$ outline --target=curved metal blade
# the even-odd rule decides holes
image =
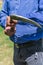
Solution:
[[[11,15],[10,17],[12,18],[10,19],[21,20],[24,22],[28,22],[37,26],[37,27],[42,28],[42,26],[38,23],[37,22],[25,17],[17,15]]]

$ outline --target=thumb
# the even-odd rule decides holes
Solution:
[[[6,23],[6,25],[10,25],[10,16],[7,16]]]

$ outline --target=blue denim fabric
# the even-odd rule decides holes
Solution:
[[[43,25],[43,0],[25,0],[27,1],[23,0],[3,0],[3,4],[1,12],[1,20],[0,25],[5,28],[6,22],[6,16],[9,16],[13,14],[14,15],[15,14],[23,16],[34,20],[40,24]],[[21,44],[19,43],[23,43],[31,40],[37,40],[43,37],[43,30],[40,29],[39,31],[39,28],[34,25],[33,25],[29,23],[24,23],[23,21],[19,21],[21,22],[17,24],[16,27],[16,33],[12,36],[10,38],[13,42]]]

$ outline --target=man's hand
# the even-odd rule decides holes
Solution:
[[[12,36],[16,31],[16,27],[15,27],[17,23],[17,20],[11,20],[9,15],[7,18],[6,25],[6,27],[4,31],[5,34],[9,36]]]

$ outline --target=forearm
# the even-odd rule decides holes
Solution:
[[[4,28],[5,28],[6,24],[6,17],[3,17],[2,16],[0,25]]]
[[[35,20],[37,22],[42,25],[43,25],[43,14],[39,12],[34,12],[30,14],[31,19]]]
[[[37,21],[35,22],[41,23],[39,24],[43,25],[43,0],[39,0],[38,5],[38,9],[37,10],[32,12],[31,14],[30,12],[30,17],[34,19],[35,20]]]
[[[4,29],[6,25],[6,18],[8,15],[7,7],[8,3],[7,5],[7,0],[3,0],[3,3],[1,13],[1,20],[0,24]]]

